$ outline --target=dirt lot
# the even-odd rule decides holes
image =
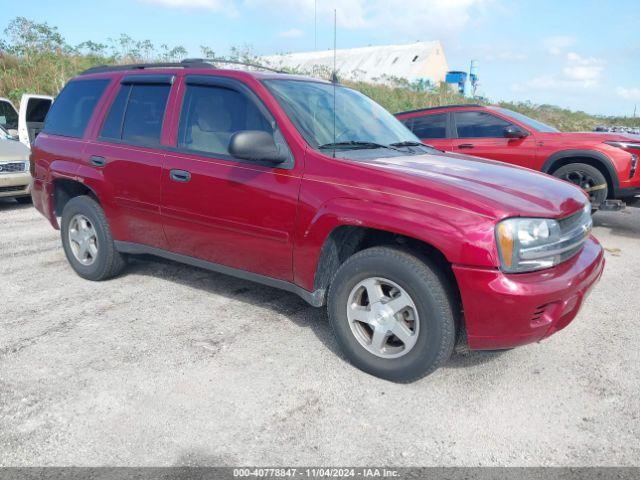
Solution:
[[[105,283],[91,283],[78,278],[67,264],[56,233],[33,208],[0,200],[0,465],[164,465],[187,464],[232,465],[244,464],[279,465],[639,465],[640,456],[640,209],[596,215],[595,234],[608,250],[605,275],[574,324],[545,342],[502,353],[455,356],[444,369],[412,385],[396,385],[373,378],[349,366],[336,352],[324,312],[310,307],[292,294],[165,261],[133,260],[125,275]]]

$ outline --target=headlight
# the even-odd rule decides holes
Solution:
[[[640,150],[640,143],[636,142],[614,141],[606,141],[603,143],[625,150],[625,151],[632,150]],[[636,172],[638,164],[638,155],[629,152],[627,152],[631,154],[631,166],[629,176],[629,178],[633,178]]]
[[[639,149],[640,151],[640,143],[638,142],[613,141],[605,141],[604,143],[615,147],[627,150],[628,149]]]
[[[496,240],[501,263],[501,270],[510,273],[528,272],[552,267],[566,260],[579,251],[590,232],[592,227],[591,214],[591,206],[587,203],[582,211],[563,220],[558,220],[539,218],[512,218],[501,221],[496,227]]]

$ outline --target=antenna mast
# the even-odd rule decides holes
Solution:
[[[334,9],[334,56],[333,60],[334,65],[332,77],[333,89],[333,144],[334,142],[333,156],[335,159],[336,151],[336,85],[337,81],[336,60],[337,38],[337,11],[338,10]]]

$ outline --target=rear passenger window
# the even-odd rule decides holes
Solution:
[[[499,138],[504,137],[504,129],[512,124],[491,114],[484,112],[468,111],[466,112],[457,112],[454,115],[458,138]]]
[[[103,125],[100,135],[101,138],[121,140],[127,143],[146,145],[159,145],[165,109],[171,86],[167,84],[123,84],[117,96],[112,105]]]
[[[447,113],[443,114],[435,114],[412,118],[411,129],[416,136],[422,139],[431,139],[446,138]]]
[[[241,92],[228,88],[214,86],[188,85],[183,102],[178,135],[178,147],[190,150],[225,156],[229,155],[228,146],[232,135],[238,131],[249,130],[257,130],[273,133],[271,125],[253,102]]]
[[[43,131],[50,134],[79,138],[83,136],[89,120],[98,101],[104,92],[109,82],[108,78],[94,80],[76,80],[69,83],[60,93],[51,107],[47,115]]]

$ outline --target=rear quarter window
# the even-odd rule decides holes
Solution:
[[[94,109],[109,83],[110,79],[96,79],[92,80],[75,80],[68,83],[66,87],[62,90],[51,107],[46,117],[43,131],[50,134],[79,138],[83,136]]]

